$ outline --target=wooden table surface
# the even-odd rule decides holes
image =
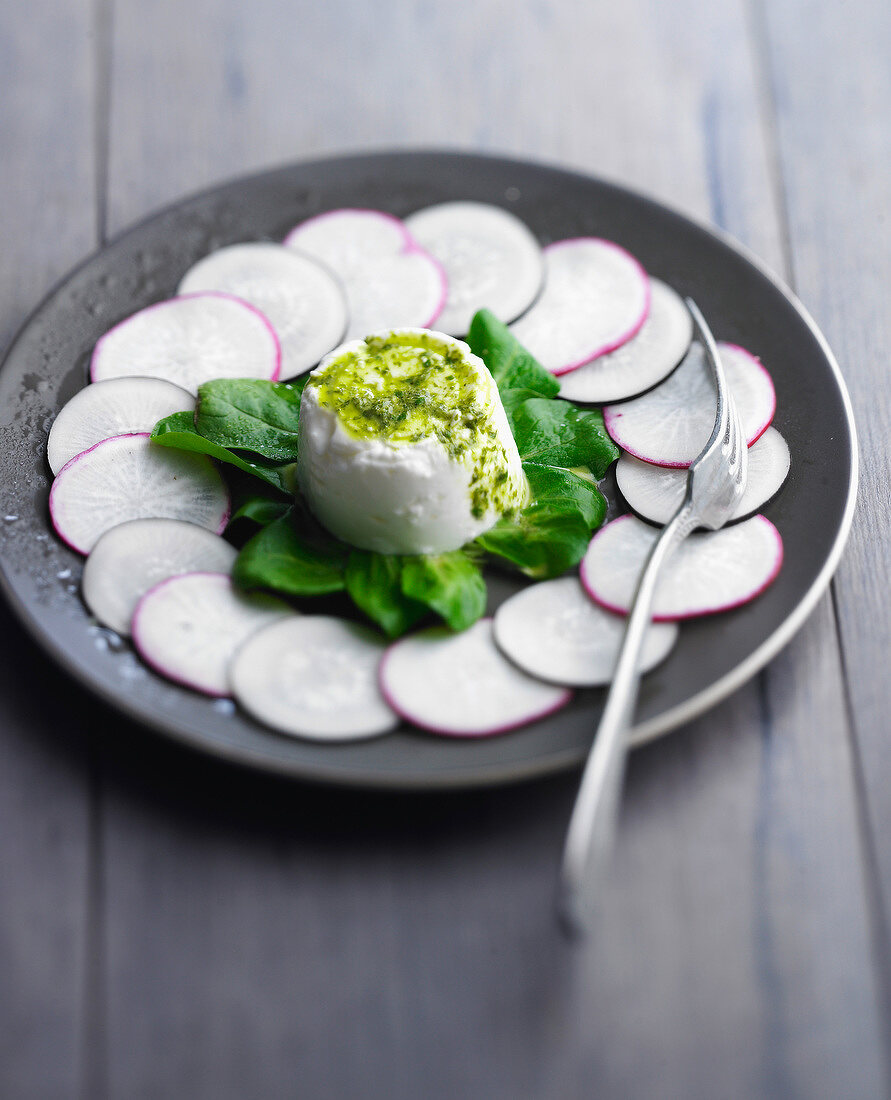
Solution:
[[[0,5],[0,337],[5,343],[49,286],[89,251],[157,207],[226,177],[327,152],[437,146],[521,155],[616,179],[724,228],[752,249],[798,292],[829,338],[851,389],[860,435],[864,477],[851,540],[831,589],[795,640],[762,674],[702,719],[633,755],[613,876],[596,939],[569,950],[553,922],[553,885],[576,776],[476,794],[386,797],[324,790],[252,776],[173,747],[123,721],[61,675],[0,606],[0,1096],[14,1098],[483,1098],[873,1098],[887,1094],[891,1040],[891,688],[888,609],[889,415],[885,380],[891,332],[891,7],[883,0],[674,0],[461,2],[229,0],[10,0]]]

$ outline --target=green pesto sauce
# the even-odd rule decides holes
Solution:
[[[334,410],[346,432],[358,439],[383,438],[395,444],[411,444],[434,436],[452,458],[464,464],[471,473],[469,490],[473,515],[478,518],[491,509],[506,513],[525,504],[526,486],[512,477],[506,450],[496,434],[489,404],[493,390],[480,383],[479,373],[459,349],[419,333],[404,336],[394,333],[386,337],[371,337],[311,376],[307,385],[315,389],[320,406]]]

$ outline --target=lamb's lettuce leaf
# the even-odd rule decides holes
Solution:
[[[235,562],[233,577],[237,585],[245,589],[264,588],[294,596],[316,596],[344,590],[348,548],[317,527],[301,508],[295,506],[285,515],[264,527],[246,543]]]
[[[607,501],[593,480],[578,471],[528,462],[523,465],[535,503],[545,503],[578,511],[582,516],[590,529],[596,529],[601,525],[606,515]]]
[[[245,458],[224,446],[209,439],[197,431],[192,412],[179,412],[171,415],[158,422],[153,429],[151,439],[156,444],[181,450],[203,454],[234,467],[267,483],[287,494],[291,491],[291,467],[271,465],[267,462]]]
[[[199,387],[195,413],[195,428],[200,435],[224,448],[250,451],[274,462],[287,463],[296,461],[298,450],[298,427],[300,399],[305,380],[299,380],[295,383],[280,383],[254,379],[223,379],[205,383]]]
[[[398,637],[420,621],[428,612],[428,605],[406,595],[402,589],[403,558],[398,555],[387,555],[364,550],[354,549],[350,553],[347,563],[345,577],[347,592],[355,604],[384,630],[389,637]]]
[[[554,376],[542,366],[536,360],[515,337],[506,325],[500,321],[488,309],[483,309],[474,314],[466,340],[472,351],[483,360],[493,377],[503,398],[505,391],[513,389],[526,389],[539,396],[554,397],[559,391],[559,384]]]
[[[514,517],[502,517],[494,527],[477,538],[476,544],[489,553],[508,562],[530,577],[540,580],[558,576],[579,563],[585,552],[591,537],[591,528],[578,510],[546,502],[535,502]]]
[[[256,494],[241,495],[237,501],[233,499],[233,508],[230,517],[230,524],[242,519],[247,520],[259,526],[264,527],[281,518],[290,510],[290,506],[286,501],[276,500]]]
[[[485,582],[479,567],[465,550],[457,550],[437,555],[405,556],[402,560],[401,586],[403,594],[426,605],[435,612],[455,631],[461,631],[473,624],[485,612],[487,595]]]
[[[566,401],[537,398],[531,398],[517,404],[509,413],[510,424],[521,457],[524,461],[565,468],[588,467],[598,480],[605,476],[611,464],[619,458],[619,450],[605,430],[602,412],[598,409],[583,410]]]

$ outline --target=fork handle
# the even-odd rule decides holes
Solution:
[[[571,817],[564,850],[560,886],[560,911],[570,932],[581,933],[588,927],[593,911],[593,903],[604,874],[615,831],[627,749],[627,731],[631,724],[640,682],[639,659],[650,616],[656,586],[662,565],[696,525],[691,504],[686,500],[663,530],[651,550],[637,587],[614,674],[592,748],[589,754]]]

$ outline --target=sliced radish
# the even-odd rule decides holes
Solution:
[[[179,574],[197,572],[229,573],[237,554],[235,548],[219,536],[196,524],[174,519],[137,519],[115,526],[99,538],[85,563],[82,580],[82,595],[90,611],[104,625],[124,636],[129,635],[131,619],[136,606],[143,595],[161,581]]]
[[[643,518],[662,525],[668,521],[683,501],[688,475],[687,469],[658,466],[640,460],[629,454],[623,454],[616,467],[617,484],[628,505]],[[755,512],[774,496],[784,482],[790,467],[790,452],[785,440],[776,429],[771,427],[749,448],[745,491],[731,519],[738,519]]]
[[[552,683],[581,687],[607,684],[612,677],[625,629],[625,620],[597,606],[585,592],[577,577],[567,576],[527,587],[506,601],[498,608],[494,620],[494,639],[505,655],[530,674]],[[639,668],[644,673],[659,664],[674,646],[679,631],[674,623],[653,623],[647,632]]]
[[[607,430],[617,444],[635,456],[653,464],[674,467],[689,466],[706,444],[715,421],[715,388],[702,346],[696,343],[679,367],[659,386],[634,400],[605,407],[603,411]],[[722,343],[718,346],[729,389],[732,393],[749,446],[763,434],[773,418],[776,402],[774,387],[770,375],[757,358],[738,346]]]
[[[385,733],[398,725],[399,718],[383,699],[377,683],[378,666],[387,643],[367,626],[327,616],[305,616],[274,624],[252,637],[239,651],[230,665],[230,678],[234,695],[243,708],[263,723],[283,733],[321,741],[346,741],[363,739]]]
[[[49,500],[50,515],[57,533],[73,550],[87,555],[104,532],[121,523],[138,518],[169,518],[189,520],[218,534],[224,530],[229,516],[229,495],[221,475],[208,458],[201,455],[154,446],[148,434],[119,435],[104,440],[69,461],[60,471],[51,488]]]
[[[651,302],[648,316],[636,335],[615,350],[599,356],[560,378],[560,396],[573,401],[596,403],[624,400],[657,385],[678,366],[690,347],[693,329],[691,315],[680,296],[670,287],[658,279],[650,278]]]
[[[468,332],[473,315],[480,308],[487,308],[505,323],[511,322],[529,307],[539,292],[543,278],[542,251],[535,237],[520,219],[502,208],[485,203],[461,201],[444,203],[419,210],[404,221],[407,229],[442,265],[446,274],[448,290],[445,307],[436,322],[437,330],[461,337]]]
[[[310,369],[342,339],[347,323],[346,302],[341,288],[331,273],[314,260],[269,241],[227,246],[197,262],[186,274],[178,287],[181,296],[192,292],[214,290],[236,295],[251,304],[268,318],[281,344],[281,379],[289,379]]]
[[[297,615],[285,603],[271,596],[260,594],[244,594],[235,589],[228,574],[197,572],[168,578],[151,588],[139,601],[131,619],[134,646],[145,661],[166,678],[211,696],[231,695],[227,668],[235,652],[253,633],[273,623]]]
[[[661,621],[682,619],[715,613],[742,605],[760,594],[777,576],[783,559],[783,545],[778,530],[764,516],[758,515],[741,523],[713,532],[692,535],[680,545],[666,563],[656,589],[653,618]],[[660,531],[632,516],[622,516],[601,529],[593,538],[580,567],[582,583],[591,597],[609,610],[627,614],[646,558]]]
[[[228,294],[214,292],[190,294],[157,303],[132,315],[107,332],[96,344],[91,361],[90,372],[93,383],[113,378],[139,376],[158,378],[177,384],[194,395],[199,385],[212,379],[248,377],[275,380],[280,376],[281,354],[278,337],[266,317],[247,302]]]
[[[361,338],[372,332],[401,327],[430,327],[442,311],[446,293],[445,275],[441,266],[411,235],[399,219],[379,211],[358,209],[339,209],[316,216],[295,227],[284,240],[286,246],[321,261],[336,274],[345,289],[349,318],[345,340]]]
[[[78,392],[60,411],[50,430],[47,445],[47,460],[54,475],[72,458],[104,439],[117,435],[150,432],[159,419],[174,413],[193,410],[195,404],[194,397],[182,387],[157,378],[134,377],[112,379],[87,386]]]
[[[504,732],[546,716],[566,704],[572,696],[571,691],[544,683],[527,675],[505,658],[494,643],[492,619],[482,619],[464,632],[456,634],[444,627],[433,627],[397,641],[387,651],[380,668],[381,685],[385,698],[398,713],[416,725],[433,732],[453,736],[485,736]]]
[[[545,283],[541,295],[528,312],[511,326],[514,335],[540,363],[556,375],[564,374],[618,347],[635,335],[645,321],[649,309],[650,293],[649,278],[637,260],[617,244],[598,238],[574,238],[551,244],[544,249]]]

